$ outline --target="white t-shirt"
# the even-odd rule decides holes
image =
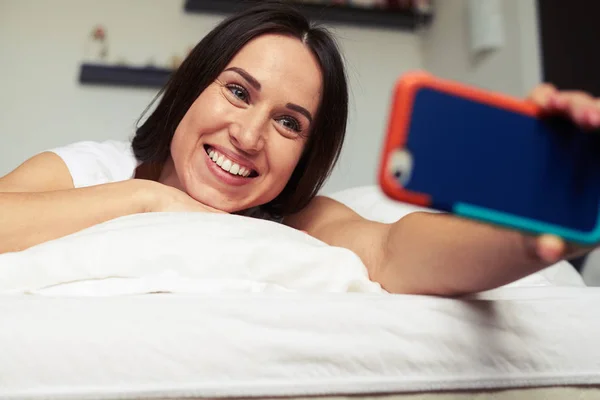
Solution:
[[[110,140],[102,142],[83,141],[60,147],[49,150],[59,156],[65,163],[71,175],[76,188],[91,186],[127,180],[134,178],[136,169],[141,163],[135,158],[130,142],[126,142]]]

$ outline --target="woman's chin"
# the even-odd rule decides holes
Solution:
[[[240,202],[232,201],[226,198],[216,191],[217,192],[215,196],[210,196],[210,191],[204,190],[202,194],[193,194],[188,191],[188,195],[198,202],[204,205],[223,212],[232,214],[237,213],[250,207],[245,205]]]
[[[189,196],[200,203],[209,207],[231,214],[239,214],[246,210],[251,209],[268,201],[260,201],[269,196],[261,196],[258,199],[255,195],[248,199],[247,190],[242,190],[242,188],[233,188],[238,190],[224,191],[223,188],[212,186],[206,182],[196,180],[191,182],[189,181],[185,182],[184,189]]]

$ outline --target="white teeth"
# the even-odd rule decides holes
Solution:
[[[208,152],[209,158],[224,170],[234,175],[240,175],[238,176],[248,177],[252,171],[244,167],[242,167],[238,164],[233,162],[217,152],[211,148]]]

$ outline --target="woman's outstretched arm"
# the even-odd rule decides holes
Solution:
[[[381,284],[383,288],[392,293],[425,294],[452,296],[495,288],[533,273],[559,260],[545,261],[536,255],[534,238],[527,238],[519,233],[461,219],[448,215],[421,212],[410,214],[391,224],[385,224],[366,220],[341,203],[325,197],[318,197],[304,210],[286,220],[287,224],[302,230],[331,245],[348,248],[359,256],[368,269],[370,279]]]

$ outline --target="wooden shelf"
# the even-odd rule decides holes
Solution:
[[[293,3],[294,6],[310,19],[331,23],[339,23],[362,26],[391,28],[395,29],[412,30],[430,23],[432,15],[422,15],[410,10],[392,10],[376,9],[306,3]],[[211,13],[226,14],[243,10],[261,1],[259,0],[185,0],[185,11],[191,13]]]
[[[102,65],[98,64],[82,64],[80,71],[79,81],[83,84],[105,85],[153,88],[162,88],[173,72],[172,70],[152,67],[139,67]]]

